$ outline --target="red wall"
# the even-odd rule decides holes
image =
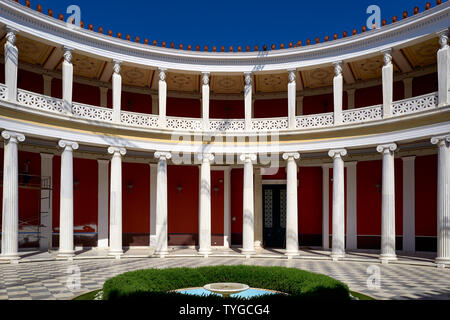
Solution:
[[[273,99],[271,100],[255,100],[254,105],[254,118],[263,118],[284,117],[288,116],[288,99]]]
[[[221,119],[237,119],[245,117],[245,112],[244,101],[238,100],[210,100],[210,118]]]
[[[197,118],[201,118],[202,114],[201,113],[201,106],[200,99],[193,99],[171,98],[167,98],[166,112],[167,116],[184,117]]]
[[[151,95],[140,94],[127,92],[122,91],[121,100],[121,109],[125,111],[129,111],[139,113],[143,113],[152,114],[152,99]],[[110,91],[112,90],[107,90]]]
[[[43,76],[40,74],[35,73],[19,69],[18,72],[18,88],[37,93],[42,94],[43,94]]]
[[[437,160],[437,155],[430,155],[428,156],[419,156],[415,158],[415,228],[416,236],[437,236]]]
[[[434,74],[424,75],[426,76],[417,77],[413,79],[413,96],[417,96],[433,92],[438,91],[438,78],[437,73],[432,73]]]
[[[232,243],[233,245],[238,244],[242,242],[243,212],[243,169],[233,169],[231,172],[231,215],[232,219],[231,223]],[[233,222],[233,217],[235,219]]]
[[[299,214],[298,221],[300,234],[322,234],[322,167],[300,167],[298,177],[299,181],[298,194],[298,210]]]
[[[224,223],[224,182],[223,184],[224,175],[223,171],[211,171],[211,200],[212,198],[211,207],[211,221],[212,245],[223,245]],[[215,188],[219,188],[216,192]]]
[[[334,102],[333,93],[318,95],[310,96],[305,96],[303,102],[303,115],[307,115],[332,112],[334,111]],[[343,110],[347,110],[348,101],[347,94],[344,90],[343,95]]]
[[[73,101],[85,104],[97,106],[100,106],[100,89],[97,87],[78,83],[74,82],[73,85]],[[52,82],[56,80],[54,79],[53,78]],[[52,94],[53,96],[53,91]]]

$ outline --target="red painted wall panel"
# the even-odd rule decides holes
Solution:
[[[415,226],[416,236],[437,236],[437,159],[437,155],[429,155],[427,156],[418,156],[415,160]]]
[[[123,233],[150,233],[150,168],[148,164],[134,163],[124,163],[122,165],[122,204],[123,214],[122,212]]]
[[[298,175],[299,182],[298,193],[298,210],[299,214],[298,221],[300,234],[322,234],[322,167],[300,167]]]
[[[198,215],[199,197],[198,193],[199,183],[199,171],[197,166],[182,166],[170,165],[168,168],[168,233],[185,233],[198,234]],[[181,191],[176,188],[179,186],[183,187]]]
[[[121,98],[121,109],[125,111],[129,111],[133,112],[151,114],[152,112],[152,99],[151,95],[140,94],[136,93],[124,92],[123,90]]]
[[[333,94],[328,94],[319,95],[311,96],[305,96],[303,102],[303,114],[306,115],[322,113],[333,112],[334,107]]]
[[[62,81],[61,79],[53,78],[52,81],[52,93],[52,97],[58,98],[61,99],[62,97]]]
[[[39,74],[19,69],[18,72],[18,88],[37,93],[42,94],[43,94],[43,78],[41,74]]]
[[[254,105],[254,118],[261,118],[282,117],[288,117],[288,99],[274,99],[272,100],[255,100]]]
[[[245,117],[244,102],[243,100],[210,100],[210,118],[221,119],[237,119]]]
[[[0,83],[4,84],[5,82],[5,70],[4,63],[0,63]]]
[[[433,74],[426,75],[419,77],[414,78],[413,81],[413,96],[417,96],[433,92],[438,91],[438,77],[437,73],[431,73]]]
[[[211,200],[212,198],[211,207],[211,229],[212,234],[223,235],[224,227],[224,182],[223,184],[224,175],[223,171],[211,171]],[[214,241],[212,244],[214,245]]]
[[[167,110],[166,112],[167,116],[184,117],[197,118],[201,118],[201,104],[199,99],[193,99],[171,98],[167,98]],[[151,111],[151,105],[150,108]]]
[[[97,106],[100,106],[100,89],[97,87],[78,83],[74,82],[73,87],[73,101],[76,102]],[[55,80],[53,78],[52,82]],[[52,94],[53,96],[53,91]]]
[[[231,221],[231,233],[242,233],[243,215],[243,169],[239,168],[240,169],[233,169],[231,172],[231,217],[236,219]]]

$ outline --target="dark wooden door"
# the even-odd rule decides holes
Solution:
[[[263,185],[263,239],[265,247],[280,248],[285,248],[286,224],[286,185]]]

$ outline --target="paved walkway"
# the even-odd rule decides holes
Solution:
[[[239,257],[229,257],[213,256],[206,258],[180,255],[166,258],[125,257],[119,260],[98,258],[78,259],[71,262],[56,260],[26,263],[0,265],[0,299],[69,299],[81,293],[101,288],[105,280],[118,274],[128,271],[147,268],[192,267],[211,265],[238,265],[242,264],[251,265],[294,267],[327,275],[344,282],[353,290],[370,295],[378,299],[450,299],[450,269],[438,268],[430,265],[392,264],[387,265],[372,261],[343,261],[335,262],[327,260],[313,259],[282,259],[274,257],[266,257],[246,259]],[[367,285],[368,273],[368,268],[379,268],[380,274],[380,288],[369,289]],[[72,290],[68,285],[74,277],[74,273],[79,269],[81,288]]]

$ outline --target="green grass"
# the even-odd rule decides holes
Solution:
[[[94,300],[95,295],[100,291],[101,291],[101,289],[97,289],[99,290],[92,291],[79,296],[73,299],[74,300]]]
[[[166,299],[198,301],[203,298],[212,301],[219,301],[221,297],[213,296],[203,297],[183,295],[169,291],[185,288],[196,287],[201,287],[208,283],[221,282],[233,282],[244,283],[254,288],[263,288],[282,292],[289,295],[269,295],[251,298],[252,301],[269,301],[298,299],[333,300],[349,300],[349,289],[345,284],[327,276],[293,268],[277,267],[245,266],[208,266],[210,267],[188,268],[154,269],[139,270],[122,274],[106,281],[103,288],[103,300],[162,298]],[[238,300],[240,298],[230,298]]]

